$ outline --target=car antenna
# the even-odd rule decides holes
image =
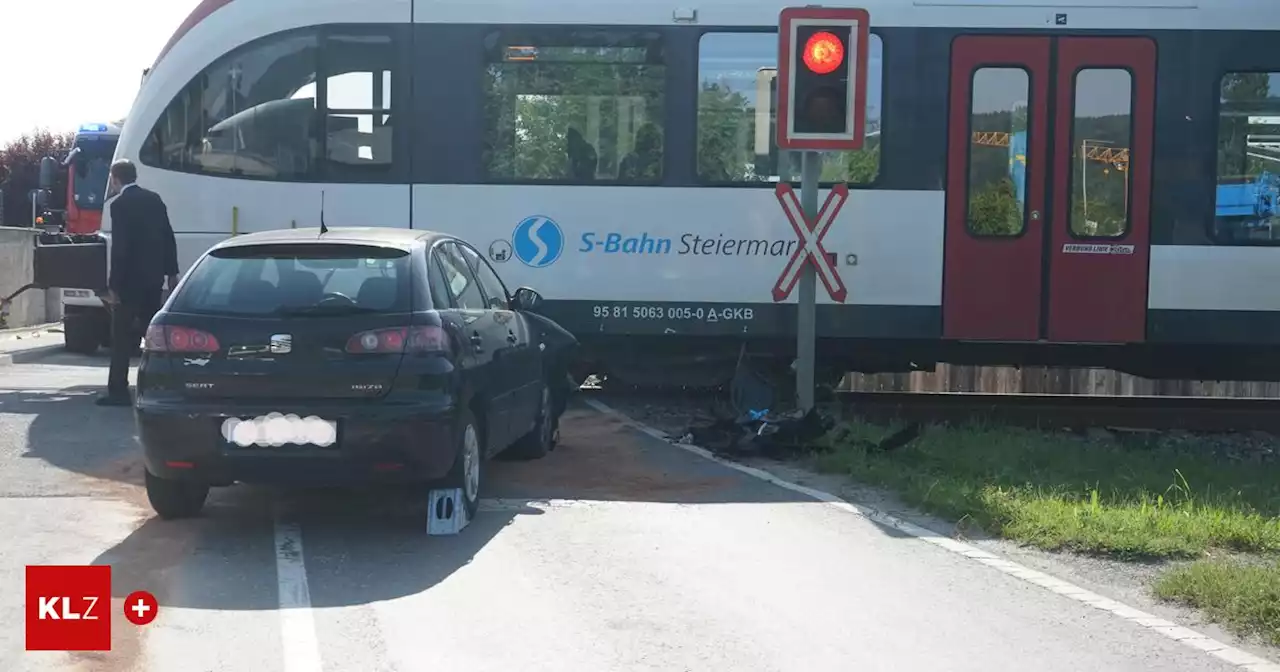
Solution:
[[[328,229],[325,223],[324,213],[325,209],[325,191],[322,189],[321,196],[320,223],[320,235],[328,234]]]

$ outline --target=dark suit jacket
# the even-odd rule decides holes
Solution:
[[[112,229],[111,236],[111,256],[109,287],[125,300],[159,291],[163,286],[165,277],[178,274],[175,239],[163,200],[154,192],[135,185],[125,189],[110,205]]]

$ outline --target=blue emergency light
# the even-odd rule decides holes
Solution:
[[[80,132],[97,133],[106,132],[107,128],[106,124],[84,124],[80,126]]]

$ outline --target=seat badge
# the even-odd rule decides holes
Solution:
[[[271,336],[269,348],[271,353],[276,354],[286,354],[291,352],[292,348],[292,336],[288,334],[277,334]]]

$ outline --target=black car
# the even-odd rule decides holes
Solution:
[[[319,485],[359,484],[371,481],[432,482],[443,488],[461,488],[469,518],[478,504],[481,461],[506,450],[533,459],[553,449],[567,388],[566,355],[575,343],[557,324],[533,312],[542,298],[528,287],[510,294],[490,264],[469,243],[441,233],[387,228],[289,229],[239,236],[218,244],[198,260],[148,327],[139,370],[135,409],[146,469],[146,487],[152,507],[164,518],[192,516],[202,508],[210,487],[238,482]]]

